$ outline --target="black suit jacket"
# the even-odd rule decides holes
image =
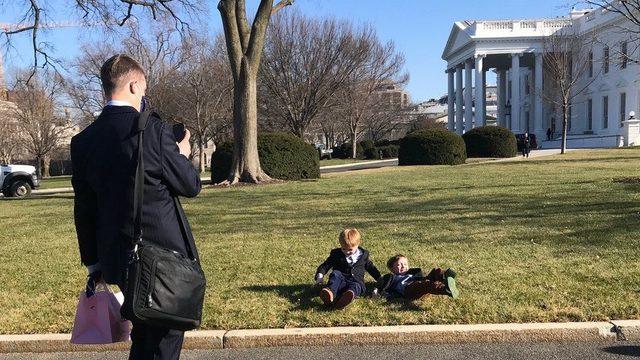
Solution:
[[[392,285],[395,275],[391,273],[386,274],[379,279],[378,280],[376,288],[382,292],[389,292],[394,289],[390,289],[391,284]],[[421,280],[426,279],[423,273],[421,268],[410,268],[406,274],[413,275],[414,279]]]
[[[138,145],[137,124],[139,113],[131,106],[105,106],[99,118],[71,140],[71,154],[73,170],[72,183],[75,193],[74,216],[82,263],[88,266],[99,263],[106,282],[122,285],[133,236],[133,194]],[[155,115],[150,116],[145,129],[143,142],[144,150],[144,194],[142,223],[143,239],[186,255],[185,239],[190,243],[196,257],[197,253],[190,228],[182,208],[174,203],[174,196],[196,197],[201,188],[200,176],[186,157],[180,154],[170,125]],[[184,220],[184,229],[180,226],[179,217]]]
[[[369,273],[376,281],[380,278],[381,274],[370,259],[368,251],[360,247],[362,254],[358,260],[353,266],[349,265],[344,254],[340,248],[333,249],[330,253],[329,257],[318,267],[316,274],[320,273],[324,275],[331,269],[339,271],[347,275],[351,275],[356,280],[363,286],[365,286],[364,279],[365,271]]]

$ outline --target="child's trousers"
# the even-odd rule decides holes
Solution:
[[[346,275],[339,271],[333,270],[329,277],[329,280],[327,286],[332,292],[334,296],[338,297],[348,290],[353,291],[356,297],[361,296],[364,292],[364,286],[354,279],[351,275],[347,274]]]

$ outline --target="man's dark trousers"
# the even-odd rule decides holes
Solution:
[[[71,141],[71,154],[73,169],[72,184],[74,188],[74,216],[82,263],[87,266],[98,264],[102,271],[102,277],[108,284],[116,284],[123,288],[128,260],[132,249],[133,227],[133,194],[138,145],[137,125],[138,111],[131,106],[106,106],[99,117]],[[150,116],[144,134],[144,201],[142,211],[142,233],[145,240],[187,256],[186,245],[187,241],[197,260],[198,255],[190,227],[182,208],[175,203],[175,196],[195,197],[201,189],[199,174],[188,159],[180,153],[170,125],[155,116]],[[173,360],[179,358],[184,333],[133,323],[131,359]]]
[[[359,296],[364,292],[362,285],[357,281],[349,274],[344,275],[341,271],[333,270],[329,277],[329,280],[327,286],[336,297],[338,297],[348,290],[352,290],[357,298]]]

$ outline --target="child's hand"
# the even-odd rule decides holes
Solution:
[[[375,288],[372,293],[372,298],[376,298],[376,299],[381,297],[381,296],[377,288]]]
[[[318,273],[317,275],[316,273],[315,280],[316,284],[322,284],[324,279],[324,277],[322,273]]]

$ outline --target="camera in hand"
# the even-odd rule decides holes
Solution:
[[[178,123],[173,125],[173,132],[176,142],[179,143],[185,138],[186,134],[186,130],[185,125],[181,123]]]

